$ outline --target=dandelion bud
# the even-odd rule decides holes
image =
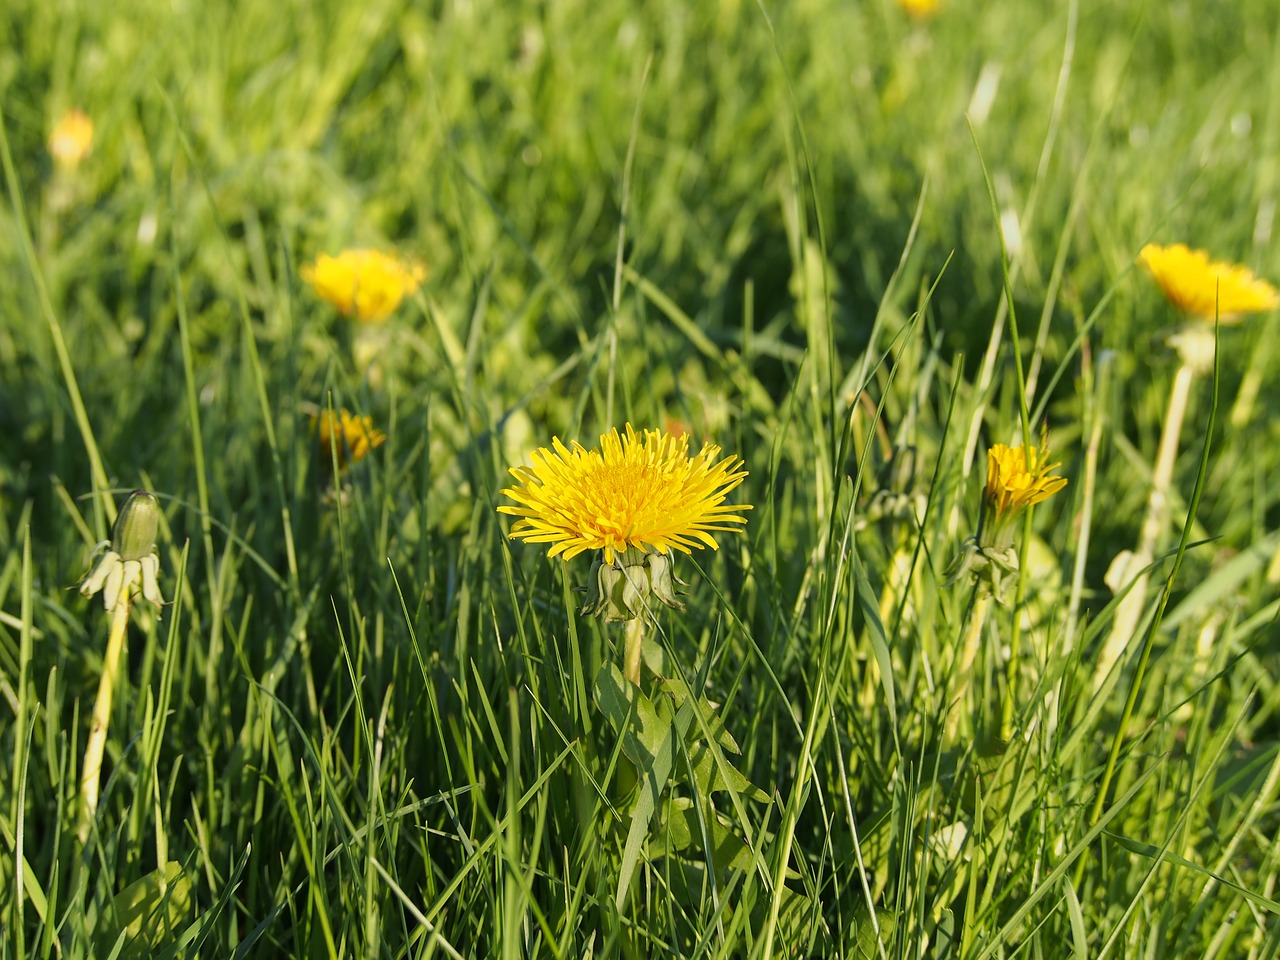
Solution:
[[[78,588],[83,596],[90,597],[101,591],[105,608],[113,611],[122,599],[128,602],[136,591],[159,609],[164,603],[158,584],[159,558],[155,543],[159,528],[160,511],[157,499],[151,492],[140,489],[131,494],[117,517],[111,541],[99,544],[98,550],[107,548]]]
[[[160,510],[156,497],[147,490],[139,489],[132,492],[120,512],[113,528],[112,547],[124,562],[139,560],[156,552],[155,543],[158,531]]]

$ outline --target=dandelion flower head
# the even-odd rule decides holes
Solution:
[[[923,19],[933,15],[941,5],[941,0],[897,0],[899,7],[912,17],[919,19]]]
[[[312,417],[313,430],[317,435],[323,464],[330,465],[335,457],[340,471],[349,465],[361,461],[374,449],[386,441],[386,435],[374,427],[372,418],[367,416],[355,416],[344,408],[339,411],[326,410]]]
[[[345,315],[357,317],[361,321],[378,322],[386,319],[396,310],[405,297],[417,290],[427,273],[422,264],[370,249],[345,250],[337,256],[320,255],[313,264],[304,265],[299,274],[310,284],[318,295],[332,304]]]
[[[1048,447],[1043,445],[1040,451],[1035,447],[1010,447],[1004,444],[996,444],[988,450],[987,482],[984,494],[985,503],[997,523],[1033,505],[1044,501],[1067,485],[1067,478],[1049,475],[1060,463],[1048,463]]]
[[[1179,243],[1167,247],[1149,243],[1140,251],[1139,260],[1152,275],[1167,300],[1181,311],[1194,316],[1212,320],[1217,314],[1223,321],[1234,319],[1242,314],[1268,310],[1280,305],[1280,296],[1272,285],[1256,276],[1244,266],[1211,260],[1205,251],[1190,249],[1187,245]]]
[[[529,455],[532,465],[510,469],[520,485],[500,491],[519,505],[500,505],[497,511],[517,517],[510,536],[530,542],[551,544],[549,556],[561,555],[567,560],[587,550],[602,550],[606,565],[631,548],[667,554],[671,548],[690,554],[693,547],[719,549],[713,532],[738,531],[747,519],[737,514],[751,506],[724,503],[727,495],[748,475],[737,456],[721,457],[721,447],[706,442],[695,456],[689,456],[689,435],[675,436],[660,430],[646,430],[640,437],[628,423],[622,436],[616,428],[601,437],[599,450],[588,450],[574,440],[570,448],[554,437],[551,448],[541,448]]]
[[[94,132],[94,126],[90,117],[80,109],[71,109],[62,115],[51,132],[48,143],[48,148],[55,164],[61,169],[74,170],[91,150]]]

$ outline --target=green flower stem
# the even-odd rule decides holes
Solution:
[[[114,608],[110,631],[99,688],[92,716],[91,728],[81,769],[81,774],[77,837],[82,846],[87,843],[90,828],[98,803],[102,763],[115,687],[128,626],[131,604],[131,589],[122,590]]]
[[[954,737],[958,728],[961,702],[967,694],[992,594],[988,589],[980,587],[972,605],[956,671],[956,684],[951,699],[947,722],[947,739]]]
[[[1143,571],[1152,563],[1158,538],[1167,521],[1168,495],[1182,427],[1195,370],[1193,366],[1184,362],[1177,371],[1171,391],[1153,473],[1150,495],[1137,549],[1127,565],[1128,573]],[[1150,578],[1149,573],[1142,572],[1117,609],[1111,630],[1096,669],[1094,683],[1095,692],[1100,688],[1132,639],[1143,610]]]
[[[1100,780],[1087,825],[1090,831],[1099,823],[1124,739],[1130,723],[1148,663],[1188,542],[1207,476],[1210,450],[1218,408],[1219,378],[1217,332],[1215,328],[1213,358],[1213,388],[1212,399],[1202,447],[1200,467],[1187,509],[1176,554],[1157,604],[1152,622],[1148,627],[1120,720],[1115,730],[1107,762]],[[1170,402],[1170,411],[1166,421],[1165,435],[1174,437],[1171,446],[1176,446],[1186,397],[1195,368],[1185,359],[1178,372]],[[1078,889],[1082,883],[1086,859],[1083,855],[1078,859],[1073,885]],[[1173,419],[1176,406],[1176,429],[1169,429]],[[1182,402],[1176,402],[1182,382]],[[1162,436],[1162,452],[1166,444]]]
[[[1013,732],[1013,717],[1017,694],[1021,641],[1021,612],[1025,597],[1028,561],[1027,556],[1032,535],[1031,522],[1033,506],[1024,511],[1023,534],[1020,541],[1018,575],[1013,606],[1013,616],[1010,635],[1010,651],[1006,667],[1006,688],[1001,707],[1000,739],[1006,742],[1011,739]]]
[[[890,631],[897,625],[894,617],[896,608],[900,608],[910,584],[913,555],[907,548],[907,536],[899,534],[880,599],[879,612],[881,623]],[[874,709],[881,686],[880,670],[874,656],[868,656],[859,695],[859,705],[868,710]]]
[[[638,687],[640,685],[644,627],[642,617],[636,617],[626,621],[625,633],[624,674],[626,679]]]

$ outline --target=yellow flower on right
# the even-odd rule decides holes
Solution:
[[[1226,262],[1212,261],[1205,251],[1192,249],[1180,243],[1169,246],[1148,244],[1140,251],[1139,260],[1151,274],[1167,300],[1184,313],[1203,319],[1213,320],[1217,316],[1223,323],[1237,320],[1243,314],[1270,310],[1280,305],[1280,295],[1270,283],[1257,277],[1246,267]]]

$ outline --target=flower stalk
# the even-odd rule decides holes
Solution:
[[[157,578],[159,560],[155,542],[159,526],[160,512],[156,496],[145,490],[134,490],[117,516],[111,541],[98,546],[107,548],[80,586],[80,593],[87,597],[102,592],[105,606],[111,613],[112,620],[80,778],[76,836],[82,846],[86,845],[99,801],[102,764],[112,708],[134,595],[139,593],[159,610],[163,604]]]
[[[93,710],[89,736],[81,769],[77,827],[76,836],[82,846],[87,843],[92,821],[97,809],[99,797],[102,763],[116,684],[126,636],[132,602],[130,591],[125,590],[118,595],[113,613],[103,669]]]
[[[948,584],[966,578],[978,589],[957,664],[957,702],[967,691],[990,598],[1003,603],[1010,583],[1016,583],[1014,606],[1016,617],[1024,596],[1025,580],[1022,574],[1025,553],[1030,537],[1030,509],[1066,487],[1068,480],[1052,473],[1060,464],[1052,462],[1044,429],[1039,447],[996,444],[988,450],[986,483],[977,533],[966,540],[948,568]],[[1000,735],[1006,741],[1011,735],[1020,653],[1019,628],[1016,618],[1010,642],[1011,654],[1007,665],[1005,703],[1002,709]],[[947,734],[953,735],[956,728],[949,712]],[[1016,536],[1019,524],[1023,525],[1021,541]]]
[[[1155,549],[1161,532],[1168,523],[1168,494],[1195,369],[1191,364],[1183,363],[1177,371],[1171,390],[1152,475],[1152,485],[1136,551],[1120,558],[1111,579],[1113,588],[1120,588],[1133,579],[1133,586],[1120,602],[1095,672],[1094,690],[1100,689],[1133,638],[1144,608],[1150,580],[1149,568],[1154,559]]]
[[[644,617],[636,617],[626,621],[624,643],[624,675],[627,680],[638,687],[640,685],[644,632]]]
[[[993,594],[990,590],[978,589],[973,601],[956,667],[956,683],[951,698],[951,705],[948,711],[946,729],[947,739],[953,739],[958,732],[963,700],[967,696],[991,598]]]

